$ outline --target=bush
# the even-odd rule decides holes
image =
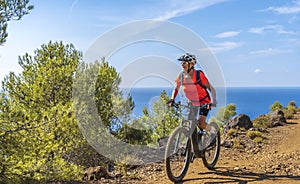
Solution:
[[[296,107],[296,102],[294,101],[290,101],[288,104],[288,106],[294,106],[296,109],[297,105]]]
[[[251,139],[253,140],[254,139],[257,137],[262,137],[263,134],[260,132],[255,130],[251,130],[247,132],[247,136]]]
[[[264,137],[262,132],[256,130],[252,130],[247,132],[247,137],[248,137],[254,141],[254,142],[259,143],[263,143],[266,138]]]
[[[130,176],[130,172],[129,174],[128,170],[138,165],[141,165],[142,163],[142,162],[137,156],[133,155],[128,155],[120,154],[119,157],[115,163],[115,169],[123,175],[123,176],[128,178],[129,177],[133,178],[136,176]]]
[[[228,136],[236,136],[236,135],[238,131],[237,129],[231,128],[233,129],[229,129],[227,133]]]
[[[292,119],[297,112],[296,102],[294,101],[290,101],[288,104],[288,106],[282,110],[286,119]]]
[[[255,137],[253,140],[254,142],[259,143],[263,143],[264,142],[264,138],[262,137]]]
[[[295,113],[292,111],[288,109],[284,109],[282,110],[284,114],[284,117],[287,119],[292,119],[293,118]]]
[[[255,119],[252,121],[253,125],[253,127],[258,128],[268,128],[272,127],[272,122],[270,117],[266,115],[261,115],[259,116]]]
[[[233,142],[233,148],[240,149],[244,149],[245,147],[246,146],[242,144],[240,140],[236,139],[234,139]]]
[[[283,109],[283,105],[280,103],[278,102],[280,101],[275,101],[274,104],[273,103],[270,107],[270,109],[272,112],[278,110],[282,110]]]

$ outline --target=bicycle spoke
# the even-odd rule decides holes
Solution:
[[[189,141],[188,133],[186,129],[182,127],[178,127],[178,128],[174,130],[168,141],[168,143],[166,149],[166,169],[168,176],[172,181],[176,182],[182,180],[182,179],[186,173],[189,165],[191,152],[190,148],[191,149]]]
[[[213,169],[217,162],[219,156],[220,150],[220,133],[218,127],[216,123],[212,122],[211,125],[211,127],[215,129],[216,134],[211,134],[206,132],[206,136],[202,136],[204,140],[201,140],[206,143],[206,147],[205,149],[204,156],[202,159],[205,166],[209,169]]]

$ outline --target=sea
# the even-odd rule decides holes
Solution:
[[[237,114],[245,114],[249,116],[253,121],[258,115],[266,114],[270,112],[270,107],[276,100],[280,103],[285,107],[292,101],[296,102],[296,106],[300,105],[300,87],[229,87],[225,89],[226,93],[226,97],[225,104],[229,104],[232,103],[236,105],[236,110]],[[135,106],[133,113],[137,116],[143,116],[142,110],[144,106],[150,108],[151,102],[159,97],[161,92],[165,90],[170,97],[173,89],[166,86],[166,88],[133,88],[130,90]]]

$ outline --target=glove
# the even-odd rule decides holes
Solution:
[[[216,107],[217,106],[217,102],[216,99],[213,99],[211,103],[212,108],[213,107]]]
[[[169,106],[173,106],[174,102],[175,103],[174,99],[170,99],[167,103]]]

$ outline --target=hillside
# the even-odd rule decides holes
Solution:
[[[201,160],[197,159],[190,166],[187,174],[182,183],[188,184],[209,183],[261,183],[265,184],[270,183],[300,183],[300,113],[298,112],[293,119],[288,120],[288,125],[269,128],[267,133],[265,134],[267,142],[259,146],[254,149],[250,149],[246,151],[232,148],[228,149],[222,147],[218,163],[214,171],[209,170],[204,167]],[[165,173],[163,163],[159,163],[140,168],[134,171],[136,178],[128,181],[130,183],[171,183]]]

